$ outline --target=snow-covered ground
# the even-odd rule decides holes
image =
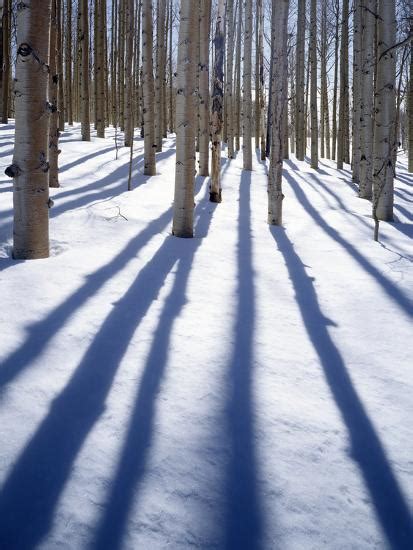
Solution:
[[[127,192],[128,150],[122,147],[116,161],[113,135],[82,144],[78,126],[62,134],[61,189],[50,191],[55,203],[50,213],[51,258],[26,262],[10,260],[12,225],[12,183],[1,175],[0,185],[0,550],[167,549],[207,548],[285,550],[413,548],[412,512],[413,492],[413,435],[412,222],[413,182],[402,159],[397,168],[395,223],[381,225],[380,243],[374,243],[369,203],[357,198],[348,168],[337,172],[332,162],[322,161],[317,172],[293,157],[285,163],[284,228],[269,228],[266,222],[266,166],[254,158],[254,172],[243,173],[241,153],[234,161],[222,160],[223,202],[219,206],[208,202],[208,178],[196,178],[196,238],[184,241],[171,236],[171,209],[174,181],[174,138],[165,139],[163,152],[157,155],[157,177],[142,177],[142,140],[136,139],[132,192]],[[0,126],[0,171],[10,163],[13,141],[13,126]]]

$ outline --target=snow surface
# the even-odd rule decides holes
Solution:
[[[51,549],[166,549],[215,548],[238,549],[412,549],[413,453],[412,209],[413,183],[404,159],[399,162],[395,196],[396,223],[381,224],[380,243],[373,243],[369,202],[357,198],[348,167],[338,172],[332,162],[322,161],[318,172],[293,157],[285,163],[284,228],[269,228],[266,222],[266,166],[255,158],[253,173],[242,172],[242,154],[232,161],[222,159],[223,201],[219,206],[208,202],[208,178],[196,178],[196,238],[183,240],[171,236],[171,205],[174,182],[174,136],[164,140],[164,151],[157,155],[158,176],[143,177],[142,139],[136,139],[132,192],[127,191],[128,149],[121,148],[116,161],[113,130],[103,139],[81,142],[78,125],[62,134],[61,188],[51,191],[55,204],[51,210],[51,258],[28,262],[10,260],[12,225],[12,183],[0,176],[0,550]],[[13,125],[0,126],[0,170],[10,164],[13,142]]]

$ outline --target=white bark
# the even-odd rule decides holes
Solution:
[[[361,91],[362,43],[362,13],[364,0],[354,0],[353,29],[353,97],[352,112],[353,116],[352,123],[352,180],[359,183],[360,175],[360,162],[361,156],[360,143]]]
[[[395,0],[378,0],[377,55],[377,68],[375,102],[374,147],[373,182],[373,215],[374,219],[391,221],[393,217],[393,185],[394,173],[393,156],[396,145],[395,130],[396,109],[395,102],[395,91],[396,65],[395,60],[396,50],[387,50],[396,44],[396,29]]]
[[[234,123],[233,92],[233,65],[234,43],[233,4],[233,0],[227,0],[227,58],[226,81],[225,95],[226,99],[227,135],[228,147],[228,158],[234,158]]]
[[[282,187],[282,175],[284,152],[284,139],[283,132],[285,112],[288,108],[288,81],[286,77],[287,69],[287,25],[289,5],[289,0],[272,0],[272,15],[275,25],[274,48],[272,52],[272,98],[272,132],[270,162],[268,181],[268,224],[273,225],[282,225],[282,202],[283,198]]]
[[[80,0],[78,6],[78,34],[79,56],[80,98],[79,96],[81,121],[81,132],[83,141],[90,141],[90,116],[89,93],[89,29],[88,6],[88,0]]]
[[[156,150],[155,135],[154,110],[154,89],[153,66],[153,33],[152,10],[152,0],[142,0],[142,79],[143,101],[144,137],[144,175],[156,175],[156,165],[155,154]]]
[[[49,174],[48,153],[49,125],[48,92],[49,36],[50,30],[51,0],[32,0],[17,11],[17,57],[15,81],[16,97],[15,101],[16,113],[15,142],[13,163],[6,171],[7,175],[14,177],[13,203],[14,203],[13,255],[14,259],[32,259],[48,257],[49,253],[48,219],[49,201],[48,178]]]
[[[408,171],[413,173],[413,41],[410,47],[410,71],[409,78],[408,101]],[[413,33],[413,23],[411,31]]]
[[[212,161],[210,191],[210,202],[221,202],[221,187],[220,180],[221,158],[222,125],[223,121],[223,78],[224,56],[225,43],[224,38],[224,22],[225,0],[219,0],[218,6],[216,26],[214,42],[215,50],[213,81],[211,128],[212,154],[211,152]]]
[[[311,0],[310,25],[310,103],[311,135],[311,168],[318,169],[318,120],[317,97],[317,0]]]
[[[372,199],[372,184],[373,170],[372,166],[373,150],[373,120],[374,98],[374,75],[375,53],[375,30],[376,20],[375,16],[376,4],[376,0],[365,0],[362,13],[362,52],[360,110],[360,158],[359,181],[359,198]]]
[[[243,111],[242,115],[243,129],[243,170],[252,170],[252,96],[251,91],[252,37],[252,0],[246,0],[245,7],[244,49],[243,72]]]
[[[179,35],[178,44],[176,112],[176,161],[175,184],[173,223],[172,234],[178,237],[193,237],[194,186],[195,172],[195,142],[196,122],[195,117],[196,77],[196,54],[198,38],[198,11],[193,9],[193,0],[181,0]]]
[[[209,97],[210,93],[209,86],[209,46],[211,19],[211,0],[200,0],[200,52],[199,75],[199,172],[201,176],[209,176],[209,151],[210,131],[209,124],[210,120],[209,105]]]
[[[305,122],[304,118],[305,108],[304,101],[305,79],[305,65],[304,61],[305,47],[305,10],[306,4],[305,0],[298,0],[297,38],[296,47],[296,89],[295,112],[296,153],[297,159],[303,161],[305,154]]]

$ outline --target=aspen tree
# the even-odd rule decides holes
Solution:
[[[110,63],[111,67],[111,76],[110,80],[111,84],[111,118],[113,126],[117,127],[118,123],[117,116],[118,109],[117,108],[117,77],[118,55],[118,44],[117,40],[118,22],[118,0],[112,0],[111,25],[111,59]]]
[[[155,112],[155,141],[157,148],[157,152],[162,152],[162,142],[164,125],[163,118],[164,110],[163,106],[164,100],[164,89],[165,67],[164,63],[165,37],[165,33],[164,29],[165,25],[166,0],[157,0],[157,24],[156,57],[156,68],[155,91],[155,101],[156,105]]]
[[[143,104],[144,132],[144,175],[156,175],[156,166],[155,153],[156,149],[155,136],[154,111],[154,89],[153,66],[153,32],[152,9],[152,0],[142,0],[142,82]]]
[[[236,55],[235,66],[236,70],[235,89],[234,97],[235,95],[234,108],[235,130],[235,147],[236,151],[240,151],[240,135],[241,125],[240,121],[241,115],[241,37],[242,31],[243,9],[243,0],[238,0],[238,24],[236,48]]]
[[[63,0],[56,0],[57,37],[57,48],[56,57],[58,81],[58,127],[61,132],[64,132],[65,120],[65,91],[63,71],[63,45],[62,22],[63,13],[62,4]]]
[[[176,163],[173,217],[173,227],[172,232],[174,236],[188,238],[193,237],[194,186],[195,172],[195,137],[196,125],[195,116],[196,72],[196,53],[198,38],[197,34],[199,13],[193,7],[193,0],[181,0],[180,7],[180,18],[178,48],[177,72],[176,111]]]
[[[58,120],[59,116],[58,107],[58,78],[57,55],[58,40],[57,25],[57,20],[58,16],[57,9],[57,0],[52,0],[50,39],[49,84],[49,101],[51,113],[50,117],[49,136],[49,162],[50,166],[49,175],[49,186],[55,188],[59,187],[58,175],[59,135],[59,129]]]
[[[16,104],[15,143],[12,165],[6,169],[6,174],[14,178],[13,201],[14,208],[13,245],[13,258],[18,259],[31,259],[49,257],[49,237],[48,233],[49,201],[48,178],[49,174],[48,151],[49,124],[48,81],[49,50],[51,7],[51,0],[32,0],[17,11],[17,56],[15,80]]]
[[[10,76],[10,37],[11,15],[11,0],[4,0],[3,4],[2,21],[2,96],[2,111],[1,122],[7,125],[9,112],[9,98]]]
[[[73,53],[72,48],[72,0],[66,0],[66,24],[67,32],[64,33],[65,39],[65,75],[66,97],[66,117],[69,125],[73,126],[73,93],[72,70],[72,57]]]
[[[97,136],[101,138],[105,138],[105,45],[104,34],[106,14],[103,0],[95,0],[95,5],[97,12],[95,32],[96,34],[96,47],[95,54],[96,76],[96,124]]]
[[[259,46],[259,106],[260,128],[260,134],[261,160],[266,160],[266,142],[265,119],[265,104],[264,89],[265,85],[264,80],[264,49],[263,45],[264,23],[264,10],[261,2],[260,21]]]
[[[3,90],[2,88],[3,74],[3,23],[4,0],[0,0],[0,108],[2,108],[3,101],[2,100]]]
[[[321,66],[321,87],[320,110],[320,139],[321,149],[320,153],[321,157],[325,157],[330,158],[330,139],[329,116],[329,106],[327,82],[327,50],[328,46],[327,41],[327,3],[323,2],[321,6],[322,11],[321,20],[321,46],[320,50]]]
[[[259,67],[260,61],[260,31],[262,4],[262,0],[256,0],[255,27],[255,99],[254,103],[255,143],[255,148],[258,149],[260,145],[260,134],[261,136],[260,125],[261,120],[260,113],[260,104],[259,100],[260,80],[260,71]]]
[[[338,84],[339,46],[339,24],[340,18],[339,5],[339,1],[335,0],[334,4],[335,8],[335,32],[334,45],[335,43],[334,52],[334,75],[333,92],[332,127],[332,160],[336,160],[337,146],[337,106]]]
[[[337,140],[337,169],[343,169],[343,163],[348,161],[347,155],[348,117],[348,95],[349,91],[348,74],[348,30],[349,4],[348,0],[343,0],[342,7],[341,39],[340,54],[340,88],[339,111],[338,137]]]
[[[126,85],[124,115],[124,145],[130,148],[133,137],[134,120],[133,119],[133,108],[132,106],[134,98],[133,81],[133,73],[132,69],[133,59],[134,31],[134,0],[125,0],[125,26],[126,34],[125,38],[126,46],[126,57],[125,61],[126,65],[126,73],[127,77],[125,80]]]
[[[174,113],[173,102],[174,98],[173,91],[173,69],[172,46],[172,41],[173,19],[173,0],[170,0],[170,7],[169,9],[170,13],[169,20],[170,18],[169,37],[169,119],[170,123],[169,127],[171,133],[174,132],[175,125],[174,124]]]
[[[80,88],[79,105],[80,109],[81,127],[82,141],[90,141],[90,104],[89,93],[89,32],[88,9],[88,0],[79,0],[78,7],[78,36],[79,58],[79,68]]]
[[[410,46],[410,61],[409,76],[408,99],[408,171],[413,173],[413,41]],[[413,27],[411,31],[413,34]]]
[[[378,220],[393,221],[393,184],[394,174],[393,155],[395,146],[395,88],[396,68],[395,57],[396,27],[395,0],[378,0],[377,45],[377,67],[375,92],[374,145],[373,174],[373,217],[376,222],[375,237],[377,241]]]
[[[306,138],[305,134],[304,103],[305,77],[305,65],[304,61],[305,51],[305,18],[306,0],[298,0],[297,30],[296,53],[296,84],[295,107],[295,123],[296,145],[296,155],[297,159],[303,161],[305,156],[305,142]]]
[[[353,8],[353,87],[352,116],[352,180],[359,183],[360,175],[360,160],[361,156],[360,143],[361,93],[362,91],[360,86],[361,82],[362,46],[362,13],[364,0],[355,0]]]
[[[311,168],[318,169],[318,125],[317,100],[317,0],[311,0],[310,23],[310,81],[311,85],[310,94],[311,140]]]
[[[284,154],[283,150],[284,144],[283,131],[285,112],[288,108],[288,80],[286,76],[287,70],[287,25],[289,5],[289,0],[272,0],[272,19],[275,30],[274,41],[274,47],[271,53],[273,69],[272,74],[272,104],[272,132],[270,162],[268,178],[268,224],[273,225],[282,225],[282,203],[283,199],[282,186],[282,174]]]
[[[360,86],[361,90],[360,99],[360,158],[359,181],[359,197],[366,199],[372,199],[372,184],[373,170],[372,166],[373,152],[373,120],[374,98],[374,76],[375,54],[376,0],[364,0],[362,15],[362,40],[361,81]]]
[[[211,17],[211,0],[200,0],[200,38],[199,42],[200,46],[199,73],[199,163],[199,172],[201,176],[209,176],[209,148],[210,126],[209,99],[210,92],[209,89],[209,48]]]
[[[233,0],[227,0],[227,12],[226,16],[227,20],[227,53],[226,64],[225,87],[225,93],[227,109],[226,108],[227,130],[228,156],[230,159],[234,158],[234,119],[233,92],[233,71],[234,37],[234,24],[233,19],[234,15],[233,4],[234,4]]]
[[[214,41],[215,55],[213,77],[212,110],[211,121],[211,142],[212,140],[211,165],[210,202],[220,203],[222,198],[221,189],[220,177],[221,161],[221,145],[222,133],[223,111],[223,78],[224,56],[225,45],[224,30],[224,18],[225,0],[219,0],[218,5],[217,17]]]
[[[252,170],[252,105],[251,82],[252,42],[252,0],[245,0],[245,17],[244,40],[243,76],[242,114],[243,136],[243,170]]]

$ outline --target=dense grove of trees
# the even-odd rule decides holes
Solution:
[[[407,151],[409,171],[413,173],[413,117],[412,50],[413,18],[410,0],[35,0],[26,1],[0,0],[0,114],[2,124],[15,117],[16,133],[13,161],[5,173],[14,179],[14,258],[36,258],[48,256],[48,214],[50,205],[48,187],[58,187],[59,134],[67,124],[80,121],[82,140],[91,140],[91,122],[99,137],[105,137],[105,130],[110,124],[123,131],[121,145],[132,147],[136,127],[144,139],[144,175],[156,174],[156,156],[168,131],[176,133],[176,162],[173,235],[185,237],[193,236],[194,178],[197,169],[202,176],[210,175],[210,201],[224,200],[220,179],[221,143],[225,142],[230,160],[242,148],[244,170],[253,170],[253,145],[262,159],[269,158],[268,183],[268,224],[282,224],[282,160],[293,152],[299,161],[307,159],[317,171],[320,157],[335,160],[339,171],[348,162],[360,197],[371,201],[377,239],[379,220],[393,220],[393,185],[398,151]]]

